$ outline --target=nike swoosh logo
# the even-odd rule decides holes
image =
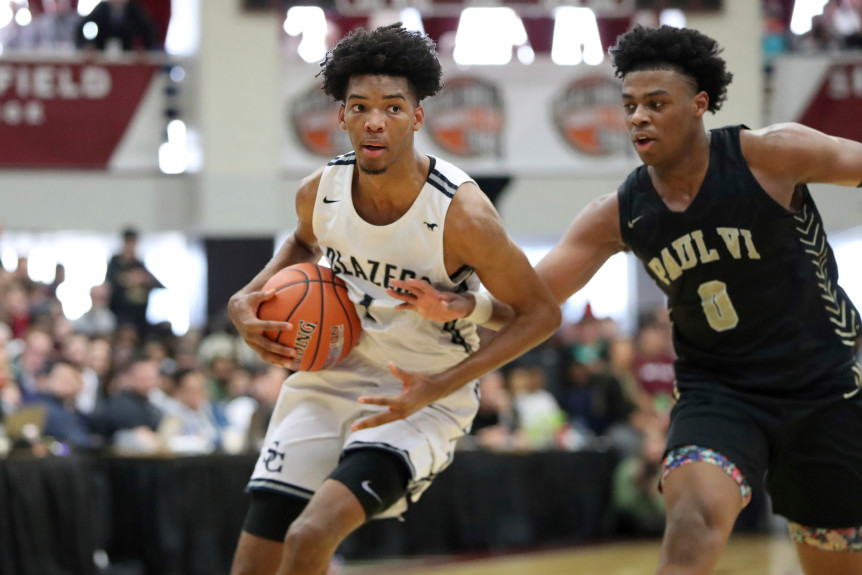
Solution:
[[[637,223],[640,219],[644,217],[644,215],[641,215],[636,218],[628,221],[628,226],[630,229],[634,227],[635,223]]]
[[[327,204],[339,202],[341,200],[331,200],[326,197],[324,197],[323,200],[323,202]]]
[[[378,502],[382,504],[382,499],[371,489],[370,484],[370,480],[366,480],[361,483],[361,488],[375,498]]]

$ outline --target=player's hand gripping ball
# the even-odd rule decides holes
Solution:
[[[289,368],[295,371],[315,371],[332,367],[345,358],[360,339],[361,323],[354,305],[348,297],[348,290],[344,282],[334,274],[330,268],[309,263],[301,263],[284,268],[271,277],[264,285],[263,291],[276,290],[275,296],[259,305],[257,315],[261,320],[290,322],[293,327],[290,331],[268,331],[263,334],[270,339],[296,349],[296,356]]]

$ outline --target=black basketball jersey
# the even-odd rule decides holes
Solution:
[[[739,134],[744,125],[711,130],[709,166],[704,181],[692,202],[683,212],[672,212],[661,199],[643,165],[633,171],[618,190],[622,239],[644,264],[649,274],[668,297],[677,359],[676,372],[680,391],[714,381],[747,393],[816,399],[851,393],[859,387],[862,376],[854,360],[854,342],[861,329],[858,311],[838,284],[838,270],[819,214],[807,188],[803,188],[804,206],[794,214],[775,202],[757,182],[742,155]]]

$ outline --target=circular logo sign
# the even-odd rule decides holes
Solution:
[[[338,106],[320,89],[320,85],[315,85],[305,91],[295,96],[290,106],[289,116],[296,139],[309,153],[330,158],[347,152],[352,149],[347,132],[340,129],[338,121]]]
[[[552,105],[553,122],[563,139],[573,148],[582,153],[594,156],[606,156],[620,154],[625,154],[631,150],[631,140],[625,126],[623,110],[621,104],[621,87],[618,81],[605,77],[593,76],[580,79],[570,83],[554,101]]]
[[[504,109],[499,88],[490,81],[468,76],[463,76],[447,80],[444,89],[424,105],[427,112],[425,126],[435,144],[448,153],[463,157],[474,157],[487,155],[502,156],[502,134],[504,126]]]

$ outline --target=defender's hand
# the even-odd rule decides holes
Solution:
[[[392,288],[387,289],[387,295],[403,302],[395,308],[414,310],[427,320],[444,323],[467,316],[475,304],[473,300],[453,292],[439,291],[426,281],[417,279],[408,279],[406,280],[390,280],[391,285],[404,291],[398,291]]]
[[[228,305],[228,312],[241,337],[261,358],[268,362],[279,366],[290,367],[296,353],[294,348],[272,341],[263,334],[267,331],[285,331],[294,328],[289,322],[265,321],[259,319],[256,314],[260,304],[274,297],[275,290],[250,292],[246,294],[236,295],[231,298]]]
[[[377,426],[407,417],[423,408],[439,398],[438,388],[432,382],[429,376],[422,374],[403,370],[395,366],[393,362],[389,362],[390,372],[403,381],[402,392],[397,396],[387,396],[359,397],[358,402],[363,404],[387,406],[389,409],[353,423],[351,430],[356,431]]]

